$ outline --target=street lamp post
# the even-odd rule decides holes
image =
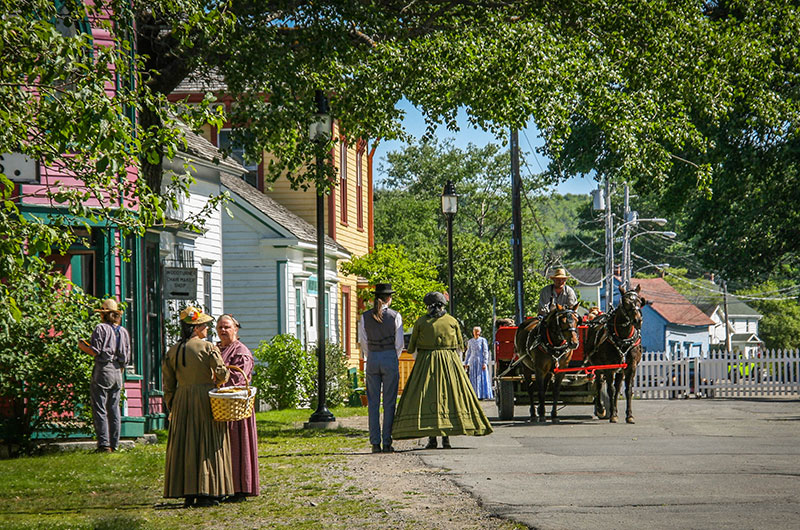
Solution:
[[[454,303],[453,280],[454,271],[453,266],[453,249],[452,226],[453,218],[457,211],[457,201],[458,197],[452,180],[448,180],[443,190],[441,198],[442,206],[442,211],[446,218],[447,222],[448,269],[449,272],[448,277],[449,313],[454,316]]]
[[[613,217],[611,213],[611,186],[610,179],[606,176],[605,185],[605,192],[601,195],[598,189],[598,194],[604,199],[599,202],[595,196],[595,208],[605,208],[605,231],[606,253],[605,257],[606,273],[605,279],[606,311],[610,311],[613,304],[614,252],[613,248],[615,236],[620,229],[624,229],[621,272],[622,278],[622,285],[630,289],[631,270],[630,249],[630,240],[637,236],[646,233],[660,233],[669,237],[675,237],[674,232],[665,232],[649,231],[631,236],[630,229],[642,222],[652,222],[662,226],[668,221],[663,218],[639,218],[637,211],[631,211],[629,203],[630,197],[628,185],[625,183],[624,194],[624,222],[615,228],[613,224]]]
[[[631,251],[631,241],[635,238],[643,235],[652,234],[657,234],[668,238],[673,239],[678,235],[672,231],[648,230],[631,235],[629,227],[625,227],[625,231],[623,243],[623,258],[622,283],[626,290],[630,288],[632,270]],[[660,218],[654,218],[650,219],[646,218],[639,219],[635,212],[631,212],[634,214],[631,223],[636,224],[643,222],[650,221],[662,225],[666,223],[666,219]]]
[[[314,427],[324,427],[336,421],[335,416],[328,410],[326,400],[326,372],[325,362],[326,358],[325,349],[326,344],[325,327],[325,319],[327,310],[325,298],[325,226],[324,219],[325,193],[319,182],[323,165],[323,155],[318,147],[315,162],[317,182],[316,213],[317,247],[317,293],[318,299],[317,326],[318,396],[317,410],[310,416],[307,426]],[[317,110],[314,122],[310,125],[309,132],[310,139],[317,144],[327,142],[331,135],[331,120],[327,98],[323,91],[317,90],[315,94]]]

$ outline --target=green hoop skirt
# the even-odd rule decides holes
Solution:
[[[453,349],[420,350],[399,402],[393,423],[392,434],[393,439],[407,439],[434,436],[472,435],[477,436],[487,435],[494,432],[482,409],[457,353]]]

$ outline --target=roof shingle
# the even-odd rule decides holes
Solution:
[[[642,294],[654,310],[670,323],[691,326],[707,326],[714,325],[713,321],[662,278],[654,278],[650,279],[632,279],[632,286],[641,285]]]
[[[252,206],[282,226],[291,233],[300,241],[316,244],[317,232],[315,227],[282,205],[249,184],[240,178],[222,174],[221,182],[224,186],[247,202]],[[325,234],[325,244],[326,248],[344,253],[351,254],[348,250],[329,236]]]

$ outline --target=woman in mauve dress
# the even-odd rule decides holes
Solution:
[[[260,491],[258,455],[258,445],[255,412],[249,418],[228,423],[230,438],[234,489],[235,494],[226,498],[223,502],[242,502],[249,496],[258,496]],[[232,315],[226,314],[219,317],[217,324],[217,333],[220,340],[218,344],[224,363],[228,366],[235,366],[241,369],[245,375],[234,369],[230,369],[230,378],[226,386],[244,386],[251,380],[254,363],[254,357],[250,351],[238,338],[240,324]]]

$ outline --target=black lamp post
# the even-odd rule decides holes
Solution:
[[[317,149],[315,165],[317,180],[316,215],[317,223],[317,248],[318,306],[317,339],[318,373],[318,402],[316,411],[312,414],[307,425],[315,426],[329,424],[335,421],[335,417],[327,408],[326,398],[325,353],[326,340],[325,331],[325,318],[327,310],[325,296],[325,229],[324,218],[325,194],[319,183],[321,171],[324,163],[322,156],[321,149]],[[327,98],[323,91],[317,90],[315,96],[317,108],[314,122],[310,125],[309,132],[310,139],[316,143],[326,143],[331,135],[331,120]]]
[[[453,267],[453,249],[452,226],[453,218],[457,211],[457,201],[458,197],[453,182],[448,180],[443,190],[441,198],[442,206],[442,211],[447,220],[448,258],[448,269],[449,313],[454,316]]]

